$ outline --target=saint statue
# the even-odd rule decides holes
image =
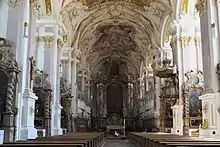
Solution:
[[[33,56],[29,57],[29,62],[30,60],[29,64],[30,68],[29,70],[30,80],[29,78],[30,82],[29,80],[30,84],[29,82],[30,86],[29,84],[30,87],[28,88],[32,89],[33,83],[33,78],[34,70],[36,69],[34,69],[36,65],[36,63]]]

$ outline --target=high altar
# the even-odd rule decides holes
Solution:
[[[129,129],[133,128],[133,119],[129,116],[132,116],[133,112],[134,96],[135,95],[133,87],[133,82],[132,77],[128,75],[128,70],[125,63],[121,60],[120,56],[112,55],[104,64],[99,73],[97,73],[94,87],[93,91],[93,95],[96,99],[93,104],[94,108],[93,114],[95,121],[95,128],[99,131],[106,131],[108,135],[113,135],[116,130],[121,136],[125,136],[125,129],[130,130]]]

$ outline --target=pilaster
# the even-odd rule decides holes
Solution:
[[[75,118],[76,118],[77,114],[77,108],[78,110],[77,106],[78,108],[77,103],[78,103],[77,100],[77,82],[76,84],[77,76],[77,64],[80,62],[75,58],[73,58],[72,61],[73,65],[72,63],[72,80],[71,78],[72,87],[71,89],[73,98],[72,101],[71,105],[72,111],[72,117]],[[72,123],[73,131],[76,131],[75,124],[75,120],[72,120]]]
[[[183,135],[183,124],[184,126],[182,119],[179,118],[179,116],[183,116],[183,105],[181,105],[177,104],[177,105],[172,106],[173,114],[173,127],[171,131],[172,134],[181,135]]]
[[[202,102],[202,107],[203,119],[202,126],[199,131],[200,133],[200,137],[211,137],[218,136],[219,134],[219,130],[218,132],[220,126],[216,124],[216,116],[218,116],[216,112],[218,105],[219,104],[215,102],[219,99],[219,93],[218,95],[219,87],[219,81],[218,76],[216,73],[216,68],[219,61],[219,43],[218,34],[216,30],[217,29],[219,29],[218,21],[216,19],[218,13],[216,11],[216,6],[215,8],[216,1],[212,0],[206,0],[202,1],[197,1],[196,8],[200,15],[201,37],[202,48],[203,58],[204,83],[204,85],[205,91],[201,97],[200,98]],[[216,29],[216,24],[217,24],[217,28]]]
[[[19,106],[18,121],[18,139],[20,140],[35,139],[37,136],[37,131],[34,127],[35,105],[35,101],[38,99],[33,92],[32,81],[33,74],[34,68],[34,56],[34,52],[35,46],[34,48],[35,40],[35,31],[36,33],[35,26],[36,20],[35,16],[31,13],[30,8],[31,3],[28,1],[24,1],[22,2],[23,10],[23,18],[24,24],[22,32],[23,33],[21,37],[19,38],[22,38],[21,43],[21,48],[20,50],[22,54],[21,57],[23,58],[22,65],[22,79],[21,92],[22,92],[20,101],[19,99],[18,102]]]
[[[220,134],[217,131],[217,126],[220,126],[218,125],[216,120],[218,115],[216,109],[216,102],[220,102],[216,99],[219,98],[219,93],[208,93],[201,96],[200,95],[200,99],[202,102],[202,109],[203,107],[202,114],[203,118],[202,123],[202,125],[199,131],[199,137],[202,138],[215,137]]]
[[[179,98],[176,104],[177,105],[173,107],[173,112],[176,113],[178,112],[179,115],[173,116],[173,126],[172,133],[176,134],[183,135],[183,105],[183,95],[182,88],[184,80],[184,65],[183,54],[183,50],[184,44],[183,39],[181,35],[181,28],[179,20],[175,20],[174,23],[176,26],[176,35],[173,36],[173,46],[172,46],[174,50],[177,50],[177,58],[178,76],[178,88]],[[178,120],[178,125],[176,124],[175,120]]]
[[[35,108],[35,101],[38,100],[38,97],[36,96],[35,95],[31,89],[25,89],[24,93],[23,94],[23,103],[24,105],[22,117],[23,126],[20,131],[20,136],[19,140],[35,139],[37,136],[37,131],[35,127],[34,126],[34,120],[35,114],[34,116]]]

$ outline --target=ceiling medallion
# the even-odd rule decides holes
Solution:
[[[19,5],[21,4],[21,0],[8,0],[8,6],[11,8],[15,8]]]

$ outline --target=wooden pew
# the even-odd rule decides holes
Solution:
[[[214,140],[206,140],[194,137],[192,137],[180,136],[167,133],[160,133],[162,134],[156,133],[129,133],[128,135],[129,141],[133,143],[137,146],[140,147],[144,147],[148,146],[151,147],[168,147],[191,146],[220,146],[220,141]]]
[[[104,133],[68,133],[68,134],[56,136],[45,137],[34,140],[23,141],[19,141],[14,143],[6,143],[2,145],[4,146],[61,146],[59,147],[64,146],[83,147],[100,147],[104,141],[105,140]]]

